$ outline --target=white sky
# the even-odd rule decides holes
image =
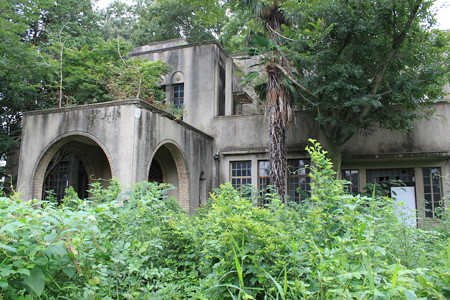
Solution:
[[[450,30],[450,0],[436,0],[435,7],[435,8],[437,12],[438,28],[444,30]],[[99,8],[104,8],[110,3],[114,1],[115,0],[97,0],[97,5],[95,5]],[[132,0],[122,0],[122,2],[131,3],[134,1]],[[207,1],[209,0],[204,0]]]

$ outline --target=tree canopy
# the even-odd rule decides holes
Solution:
[[[421,0],[396,1],[388,0],[374,2],[367,1],[320,0],[305,2],[287,0],[279,2],[280,8],[290,21],[289,25],[285,26],[282,33],[278,31],[279,41],[259,39],[255,46],[261,53],[268,49],[275,48],[282,52],[289,63],[285,66],[278,65],[279,70],[283,73],[298,106],[310,110],[327,141],[329,151],[337,169],[340,168],[342,147],[358,130],[376,126],[396,130],[408,130],[411,120],[425,116],[423,108],[442,97],[444,83],[448,81],[449,67],[449,33],[431,29],[435,21],[430,10],[433,1]]]
[[[132,46],[131,41],[122,39],[120,34],[112,35],[111,39],[103,38],[105,22],[100,22],[101,14],[93,9],[91,0],[65,1],[31,0],[26,1],[8,0],[0,0],[0,77],[0,157],[17,147],[20,136],[20,117],[24,111],[63,106],[92,103],[112,100],[118,93],[127,94],[122,83],[126,80],[126,70],[130,71],[127,55]],[[134,72],[140,72],[148,79],[150,73],[153,79],[140,87],[141,95],[148,97],[158,92],[154,85],[160,73],[166,69],[162,64],[152,67],[145,67],[143,62],[134,64]],[[124,72],[117,72],[118,68],[123,68]]]

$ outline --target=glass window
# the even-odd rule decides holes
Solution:
[[[397,181],[398,182],[402,182],[406,184],[410,184],[414,182],[414,169],[381,169],[367,170],[367,183],[389,183]]]
[[[358,194],[359,192],[359,170],[343,170],[342,173],[343,179],[349,181],[350,183],[347,187],[347,191],[353,194]]]
[[[269,183],[270,170],[270,166],[269,161],[265,160],[263,161],[259,161],[258,164],[258,189],[260,192],[259,205],[264,205],[268,203],[266,198],[266,194],[270,192],[268,189]]]
[[[288,160],[288,190],[289,200],[298,203],[302,200],[310,196],[310,185],[309,168],[306,166],[310,164],[310,159],[295,159],[291,160]]]
[[[441,188],[441,171],[439,167],[434,168],[422,168],[423,174],[424,193],[425,203],[425,215],[429,218],[433,218],[437,217],[436,213],[437,213],[439,209],[443,207],[443,203]]]
[[[261,191],[267,190],[266,189],[269,184],[269,178],[270,172],[269,165],[269,161],[259,161],[258,164],[258,189]]]
[[[372,193],[374,192],[378,195],[392,197],[391,192],[391,187],[396,186],[415,186],[415,176],[414,169],[410,168],[406,168],[404,169],[377,169],[367,170],[367,184],[366,188],[368,193]]]
[[[172,100],[175,107],[180,108],[182,108],[184,104],[184,84],[176,84],[178,85],[173,85],[173,96]]]
[[[232,162],[231,163],[231,175],[230,177],[232,185],[234,188],[238,188],[242,186],[247,184],[251,184],[251,161],[234,161]]]

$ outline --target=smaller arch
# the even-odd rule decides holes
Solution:
[[[178,189],[168,194],[177,198],[180,207],[189,212],[190,207],[190,198],[189,175],[185,158],[183,153],[178,145],[173,141],[167,141],[167,140],[160,143],[155,149],[151,157],[150,163],[147,169],[149,175],[148,179],[151,180],[152,171],[155,171],[157,168],[156,164],[158,164],[162,174],[163,183],[169,183],[175,186]]]
[[[180,71],[176,71],[178,72],[174,72],[171,78],[171,83],[173,84],[177,84],[184,83],[185,79],[184,81],[184,73]]]
[[[206,177],[204,172],[203,171],[200,173],[199,180],[199,200],[198,204],[201,206],[207,203],[207,196],[206,181]]]

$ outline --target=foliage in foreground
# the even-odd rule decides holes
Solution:
[[[195,216],[189,216],[180,209],[173,200],[164,197],[167,187],[149,183],[137,184],[132,191],[124,191],[114,180],[108,189],[93,188],[90,201],[80,201],[70,189],[63,205],[58,206],[46,201],[23,202],[16,198],[0,198],[0,298],[12,299],[294,299],[444,299],[450,296],[450,242],[448,232],[448,215],[442,219],[443,233],[433,230],[426,231],[403,225],[395,215],[392,200],[385,198],[373,198],[345,195],[342,187],[343,183],[334,179],[334,174],[319,145],[308,149],[315,164],[311,171],[314,183],[311,200],[302,204],[285,206],[275,195],[269,195],[270,204],[259,208],[226,183],[212,195],[206,207],[199,210]]]

